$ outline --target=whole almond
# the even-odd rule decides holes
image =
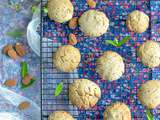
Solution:
[[[9,49],[7,53],[9,57],[15,60],[19,57],[18,56],[15,50],[14,49],[10,49],[10,51]]]
[[[31,81],[31,80],[33,77],[29,75],[27,75],[22,79],[22,83],[25,85],[28,85]]]
[[[77,43],[77,39],[75,35],[76,34],[71,34],[73,33],[69,34],[69,44],[72,45],[76,45]]]
[[[89,7],[94,8],[96,7],[96,2],[93,0],[87,0],[87,5],[88,3]]]
[[[12,48],[14,47],[10,44],[9,44],[5,46],[4,45],[2,52],[3,54],[7,54],[8,50],[14,49]]]
[[[22,57],[26,54],[26,51],[24,47],[21,43],[16,43],[15,48],[16,51],[19,56]]]
[[[24,110],[30,107],[30,103],[26,101],[24,101],[18,105],[18,107],[20,110]]]
[[[10,80],[6,80],[4,83],[5,86],[10,87],[16,86],[16,80],[12,79],[8,79]]]
[[[71,29],[75,29],[77,26],[78,22],[78,18],[74,17],[76,18],[72,18],[69,22],[69,28]]]

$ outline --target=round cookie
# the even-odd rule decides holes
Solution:
[[[152,41],[148,41],[139,46],[137,53],[138,51],[138,56],[139,56],[143,64],[149,67],[149,68],[153,68],[156,67],[160,65],[160,44],[157,42]]]
[[[69,98],[72,104],[76,106],[80,109],[88,109],[92,107],[97,103],[101,96],[101,91],[98,85],[95,83],[87,79],[77,79],[79,80],[75,80],[71,85],[70,83],[69,90]]]
[[[48,118],[48,120],[74,120],[74,119],[68,112],[64,111],[56,111],[52,113],[51,113]]]
[[[53,58],[53,62],[57,69],[64,72],[70,72],[74,70],[79,65],[81,57],[80,52],[79,50],[71,45],[66,45],[59,47],[55,54]]]
[[[107,80],[112,81],[116,80],[120,78],[124,72],[125,66],[123,60],[123,59],[118,53],[111,51],[108,51],[104,52],[102,56],[99,58],[98,59],[96,63],[96,68],[97,74],[98,72],[102,79],[103,79]]]
[[[147,83],[142,84],[138,92],[138,99],[140,100],[141,104],[145,106],[150,109],[156,108],[156,107],[160,105],[160,81],[158,80],[150,80],[146,82]]]
[[[149,17],[144,13],[140,11],[136,10],[132,12],[128,15],[128,17],[126,23],[129,30],[135,32],[140,33],[144,33],[142,32],[146,31],[149,26]]]
[[[104,120],[131,120],[131,114],[130,110],[126,104],[118,102],[115,103],[111,105],[106,107],[106,109],[104,113]]]
[[[48,15],[50,19],[60,23],[63,23],[70,20],[72,18],[74,9],[72,4],[70,0],[49,0],[47,5],[48,11]]]
[[[89,10],[85,12],[84,12],[79,19],[79,23],[81,31],[85,33],[87,35],[92,37],[96,37],[100,36],[106,32],[109,26],[109,20],[104,13],[96,10]]]

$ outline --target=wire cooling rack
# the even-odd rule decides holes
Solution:
[[[156,25],[160,27],[160,25],[155,22],[157,17],[155,16],[160,15],[159,7],[160,9],[160,1],[156,0],[109,0],[105,2],[101,0],[97,0],[97,5],[96,9],[103,11],[107,15],[110,20],[110,26],[108,32],[104,35],[100,37],[94,38],[85,37],[80,31],[78,27],[76,30],[69,30],[67,23],[62,24],[56,23],[52,21],[42,12],[42,33],[41,50],[42,92],[42,119],[47,120],[49,114],[54,111],[59,110],[65,110],[69,112],[78,120],[103,120],[103,113],[106,106],[116,101],[120,101],[126,103],[130,107],[132,114],[133,120],[147,120],[146,116],[144,111],[145,109],[140,103],[137,98],[137,92],[140,85],[146,81],[152,79],[160,79],[160,68],[150,69],[142,65],[136,53],[136,48],[146,40],[153,39],[158,41],[157,36],[158,35]],[[68,85],[78,78],[86,78],[91,80],[95,82],[100,86],[102,93],[101,99],[96,106],[89,110],[79,110],[69,102],[68,95]],[[52,62],[53,55],[59,46],[63,45],[68,43],[67,37],[69,33],[73,33],[77,35],[78,43],[75,47],[79,48],[81,52],[82,59],[78,69],[71,73],[64,73],[57,71]],[[95,61],[103,52],[108,50],[112,50],[118,52],[124,58],[125,66],[125,73],[118,81],[110,82],[100,79],[99,75],[95,71]],[[150,22],[150,27],[145,33],[141,34],[137,34],[129,33],[126,27],[125,23],[128,13],[136,9],[143,11],[150,16],[151,24]],[[114,39],[114,37],[121,39],[125,36],[127,36],[130,35],[132,39],[128,43],[124,45],[120,48],[116,48],[112,46],[105,43],[105,40],[110,39]],[[89,9],[86,3],[86,0],[72,0],[75,9],[74,16],[78,17],[85,11]],[[64,88],[62,93],[58,97],[54,97],[54,90],[57,84],[62,81],[64,84]],[[160,120],[159,110],[153,110],[152,112],[157,120]],[[46,0],[42,1],[42,6],[45,6]]]

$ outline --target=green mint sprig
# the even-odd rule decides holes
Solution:
[[[154,118],[149,109],[147,109],[146,112],[146,116],[148,120],[154,120]]]
[[[8,37],[17,38],[21,37],[25,34],[24,31],[22,29],[15,29],[13,30],[6,33],[6,35],[10,36]]]
[[[125,36],[127,37],[124,37],[120,42],[116,37],[113,42],[113,40],[106,40],[106,43],[109,44],[110,44],[116,47],[120,47],[124,44],[129,40],[131,39],[130,36]]]
[[[61,81],[56,87],[54,92],[54,96],[57,96],[62,92],[63,88],[63,83]]]

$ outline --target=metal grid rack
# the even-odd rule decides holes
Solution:
[[[127,44],[121,48],[113,48],[115,47],[105,45],[104,42],[98,42],[102,39],[113,39],[112,35],[108,33],[99,38],[88,38],[83,36],[83,34],[79,33],[79,29],[75,31],[68,30],[67,23],[63,24],[54,23],[46,16],[42,12],[42,34],[41,49],[42,83],[42,119],[47,120],[49,114],[56,110],[65,110],[71,113],[76,119],[81,120],[103,120],[103,113],[106,105],[116,101],[120,101],[124,102],[129,105],[132,112],[132,117],[136,120],[146,120],[144,109],[139,102],[135,96],[137,92],[139,86],[146,80],[152,79],[152,70],[145,67],[138,61],[136,51],[137,45],[143,42],[142,38],[150,39],[151,35],[151,28],[147,30],[145,34],[140,35],[136,34],[131,38],[136,40],[137,44],[135,45],[135,41],[131,41]],[[101,99],[93,109],[87,110],[79,110],[70,103],[68,97],[68,85],[78,78],[87,78],[92,80],[98,84],[102,90],[102,95]],[[52,62],[53,55],[57,48],[62,44],[67,44],[67,40],[66,35],[71,32],[75,32],[80,41],[76,46],[81,51],[82,59],[78,69],[71,73],[66,73],[58,72],[54,66]],[[106,50],[112,50],[117,52],[122,55],[125,59],[126,69],[125,73],[121,79],[117,81],[111,83],[100,79],[95,70],[95,62],[98,57]],[[121,29],[116,29],[120,27],[125,28],[124,22],[126,18],[121,17],[110,17],[114,14],[108,14],[109,18],[114,18],[115,25],[110,27],[110,31],[117,36],[121,33],[120,38],[129,34],[129,33],[125,31],[121,31]],[[135,7],[142,1],[136,0],[130,1],[126,0],[122,1],[118,0],[114,3],[113,9],[119,9],[119,5],[118,2],[123,2],[127,4],[132,4],[130,9],[125,14],[125,11],[122,11],[115,13],[117,16],[124,12],[124,16],[128,13],[137,8]],[[86,10],[89,8],[85,5],[85,0],[73,1],[74,5],[79,7],[77,14],[75,12],[75,16],[80,16],[81,12]],[[54,97],[53,93],[56,85],[63,80],[64,85],[64,89],[62,93],[58,97]],[[141,5],[142,9],[150,11],[150,1],[143,1],[144,6]],[[42,6],[45,6],[46,0],[42,0]],[[102,8],[106,5],[103,4],[98,6],[98,8]],[[108,8],[105,13],[112,11]],[[131,93],[135,93],[132,96]],[[96,49],[99,47],[101,49]]]

